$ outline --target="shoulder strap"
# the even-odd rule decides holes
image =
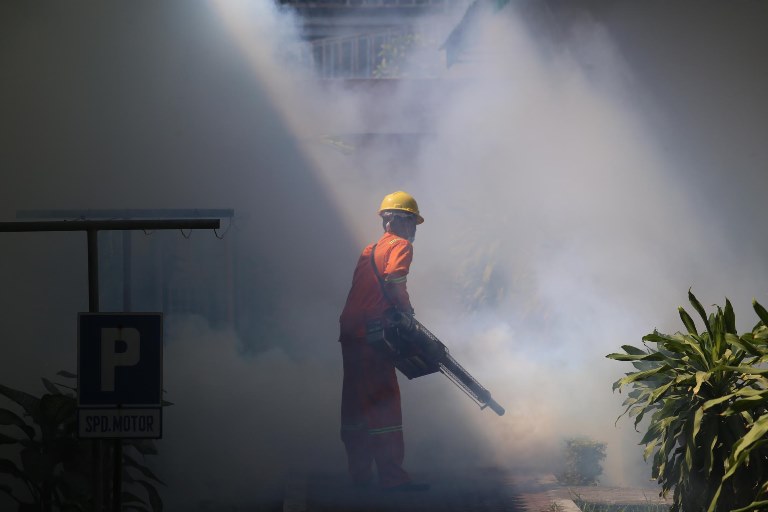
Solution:
[[[384,297],[390,304],[394,306],[394,302],[389,294],[386,289],[385,283],[381,275],[378,270],[375,260],[375,251],[377,244],[373,244],[371,251],[371,265],[379,283],[381,287],[382,293]]]

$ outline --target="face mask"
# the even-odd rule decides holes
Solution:
[[[414,225],[409,229],[412,229],[412,231],[409,237],[407,237],[407,239],[410,243],[414,243],[416,234],[416,226]]]

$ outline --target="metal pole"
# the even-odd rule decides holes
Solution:
[[[122,231],[122,238],[123,260],[123,311],[127,312],[131,310],[132,304],[132,231]]]
[[[113,493],[112,498],[113,512],[120,512],[122,504],[122,489],[123,443],[122,439],[116,438],[113,443],[114,460],[113,461]],[[131,310],[131,259],[132,255],[131,238],[131,231],[123,231],[122,239],[123,259],[123,311],[127,312]]]
[[[87,235],[89,308],[90,313],[99,313],[98,230],[120,230],[125,231],[138,230],[195,229],[218,229],[221,222],[217,219],[151,219],[149,220],[87,220],[65,221],[9,222],[0,222],[0,232],[86,231]],[[108,479],[104,478],[107,455],[105,443],[100,440],[94,440],[92,446],[92,456],[93,512],[101,512],[108,508],[110,490],[114,492],[112,501],[116,512],[120,510],[122,469],[122,440],[115,444],[114,488],[110,489]],[[124,238],[124,299],[126,310],[130,309],[130,239]],[[194,211],[195,217],[198,212]]]
[[[67,221],[33,221],[11,222],[0,222],[0,232],[25,232],[56,231],[127,230],[155,230],[178,229],[220,229],[220,223],[219,219],[156,219],[154,220],[89,220]]]
[[[89,312],[99,312],[99,279],[98,256],[98,230],[94,229],[87,229],[88,253],[88,275],[89,297]]]
[[[89,312],[94,313],[99,312],[99,277],[98,254],[98,231],[95,229],[87,229],[88,276],[89,304]],[[104,503],[102,470],[103,464],[103,443],[99,440],[93,440],[92,479],[94,496],[93,510],[96,512],[101,512]]]

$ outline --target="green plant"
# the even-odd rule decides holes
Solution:
[[[674,487],[672,511],[740,511],[755,510],[767,507],[768,479],[768,384],[766,364],[768,357],[768,312],[754,300],[753,307],[760,320],[750,332],[738,336],[732,304],[727,299],[724,307],[717,306],[715,312],[709,315],[689,289],[689,301],[703,321],[705,330],[698,333],[694,321],[684,308],[677,308],[687,333],[663,334],[655,330],[643,338],[645,350],[627,345],[622,346],[625,354],[609,354],[607,358],[631,362],[637,370],[614,382],[614,390],[632,386],[623,405],[627,407],[622,415],[635,416],[635,429],[643,418],[651,415],[648,428],[640,443],[646,446],[644,453],[646,459],[653,454],[652,476],[662,485],[662,495],[666,496]]]
[[[92,479],[93,441],[78,439],[76,429],[77,400],[75,388],[43,378],[42,382],[48,392],[39,397],[0,384],[0,393],[23,409],[23,417],[10,409],[0,408],[0,426],[8,427],[6,433],[0,432],[0,446],[6,451],[16,452],[18,461],[5,457],[0,458],[0,474],[7,483],[0,481],[0,492],[7,494],[17,503],[19,512],[36,511],[46,512],[56,510],[63,512],[93,510]],[[164,485],[143,463],[144,456],[157,453],[154,443],[148,440],[124,441],[123,460],[123,481],[128,487],[123,493],[123,510],[162,511],[162,503],[154,483]],[[72,379],[76,378],[76,374],[60,371],[59,376]],[[146,500],[135,493],[136,489],[143,489]]]
[[[378,63],[372,73],[375,78],[402,78],[416,74],[420,78],[437,76],[439,71],[435,62],[420,62],[417,67],[410,61],[419,50],[424,50],[435,45],[435,41],[429,39],[418,33],[404,33],[394,35],[388,38],[387,42],[380,45],[378,52]]]
[[[562,484],[575,486],[596,485],[603,470],[601,464],[606,456],[606,444],[582,437],[565,439],[563,453],[563,471],[556,476],[558,481]]]

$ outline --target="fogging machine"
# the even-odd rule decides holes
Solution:
[[[390,308],[384,318],[367,322],[366,342],[394,363],[395,367],[409,379],[413,379],[438,372],[444,375],[483,409],[488,407],[501,417],[506,410],[492,398],[490,392],[484,387],[450,355],[449,350],[439,339],[411,315],[406,314]]]

